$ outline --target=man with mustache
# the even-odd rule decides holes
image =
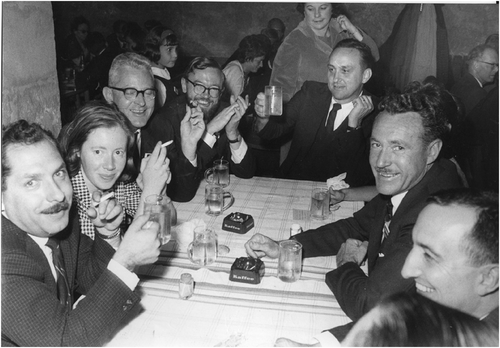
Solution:
[[[379,104],[380,111],[375,120],[370,140],[370,163],[379,194],[351,217],[294,236],[293,238],[302,244],[304,257],[336,255],[337,268],[326,274],[326,282],[334,294],[339,304],[350,319],[356,321],[385,297],[397,292],[414,290],[414,282],[401,276],[401,269],[412,246],[412,229],[419,213],[423,208],[429,195],[439,190],[460,187],[460,180],[454,164],[448,160],[439,157],[443,138],[450,129],[443,107],[442,92],[437,86],[429,84],[421,86],[418,82],[408,86],[404,93],[387,97]],[[263,235],[255,234],[245,245],[248,255],[255,257],[268,256],[272,258],[278,257],[278,243]],[[325,341],[325,337],[334,341],[332,334],[341,341],[352,325],[336,327],[318,337],[323,346],[331,346],[332,342]],[[360,267],[366,259],[368,266],[368,274]],[[277,343],[286,345],[291,341],[281,338]]]
[[[330,55],[328,65],[323,68],[328,77],[328,83],[306,81],[299,90],[285,106],[283,116],[273,117],[264,114],[264,94],[259,92],[255,104],[255,129],[260,138],[266,141],[278,141],[291,139],[291,146],[287,156],[281,164],[276,175],[285,178],[303,180],[323,181],[346,172],[345,182],[352,186],[372,185],[373,179],[368,160],[368,140],[376,113],[373,106],[377,104],[376,98],[362,88],[371,78],[374,60],[369,47],[355,39],[344,39],[337,44]]]
[[[2,346],[101,346],[109,340],[140,300],[140,296],[134,290],[139,280],[133,271],[136,266],[154,263],[158,259],[160,243],[158,236],[158,224],[148,222],[148,215],[137,216],[122,239],[117,232],[123,216],[122,206],[113,199],[101,202],[99,197],[94,197],[94,202],[100,204],[95,208],[89,208],[88,214],[93,218],[96,229],[95,241],[80,233],[77,210],[72,208],[72,185],[64,162],[55,139],[37,124],[21,120],[6,127],[2,137],[2,228],[1,232],[2,310]],[[74,308],[73,294],[85,295]]]
[[[150,144],[146,151],[158,141],[164,142],[172,139],[169,135],[169,128],[173,129],[176,146],[186,148],[197,148],[196,152],[184,153],[198,171],[198,177],[201,178],[205,169],[211,166],[215,159],[223,158],[229,161],[230,172],[238,177],[249,178],[253,176],[255,171],[255,161],[238,129],[241,118],[248,107],[248,101],[239,96],[237,97],[231,96],[230,106],[220,101],[224,87],[224,75],[218,63],[212,59],[203,57],[196,57],[189,65],[181,80],[182,89],[185,94],[168,103],[153,116],[143,132],[144,144]],[[204,122],[200,122],[195,125],[187,122],[186,118],[192,118],[202,114]],[[183,132],[189,135],[183,137]]]

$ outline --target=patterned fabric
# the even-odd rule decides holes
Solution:
[[[389,226],[392,218],[393,210],[393,205],[390,199],[388,199],[386,207],[386,213],[384,218],[384,222],[382,238],[382,242],[386,239],[387,239],[390,233],[390,231]]]
[[[81,231],[86,235],[93,239],[95,238],[95,229],[93,224],[87,215],[87,210],[90,206],[92,200],[91,195],[85,182],[83,176],[81,169],[76,176],[71,179],[73,188],[73,201],[77,204]],[[114,191],[115,197],[122,206],[127,216],[133,218],[137,210],[142,192],[135,181],[133,182],[117,182],[113,188],[108,191]]]

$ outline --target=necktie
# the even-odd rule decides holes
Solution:
[[[341,109],[341,104],[335,103],[334,102],[332,110],[330,111],[326,125],[326,129],[328,134],[333,133],[334,129],[334,124],[337,113],[337,111]]]
[[[56,270],[57,275],[57,279],[58,297],[62,305],[65,305],[71,308],[72,302],[72,298],[70,288],[69,286],[65,269],[63,256],[60,250],[58,239],[50,238],[46,244],[52,251],[53,264]]]
[[[141,138],[140,129],[135,132],[135,142],[133,148],[133,161],[136,169],[138,173],[140,169],[141,159],[140,148],[141,142]]]
[[[393,210],[393,206],[390,198],[389,198],[386,205],[386,213],[384,219],[384,224],[383,231],[382,242],[386,239],[388,238],[390,232],[389,227],[390,222],[391,222]]]

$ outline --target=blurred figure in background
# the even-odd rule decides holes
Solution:
[[[157,91],[155,102],[155,109],[159,109],[164,105],[166,101],[170,101],[180,94],[180,81],[174,82],[168,69],[175,66],[178,56],[178,39],[174,32],[170,29],[164,26],[156,26],[150,30],[145,39],[143,55],[147,57],[152,62],[152,68],[155,80],[155,87]]]
[[[123,20],[116,20],[113,25],[113,33],[107,36],[106,40],[108,44],[109,49],[114,52],[115,56],[119,54],[124,52],[125,40],[125,36],[124,34],[127,22]]]
[[[71,67],[78,71],[82,71],[86,64],[90,62],[91,56],[86,44],[86,40],[90,29],[90,25],[87,19],[82,16],[78,16],[71,22],[71,34],[66,38],[65,53],[65,57]]]
[[[144,47],[144,41],[146,34],[144,30],[135,22],[128,22],[124,29],[124,43],[125,41],[124,50],[126,52],[132,52],[139,53],[143,51]]]

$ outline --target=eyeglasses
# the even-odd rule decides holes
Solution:
[[[138,90],[134,88],[119,88],[108,86],[109,88],[120,91],[124,94],[125,98],[130,101],[134,101],[140,93],[141,94],[143,95],[144,99],[149,100],[154,100],[156,95],[156,90],[151,88],[143,90]]]
[[[220,88],[215,87],[211,87],[209,88],[197,83],[195,83],[186,78],[185,79],[192,84],[194,88],[194,92],[199,95],[203,94],[206,90],[210,91],[208,93],[211,97],[216,98],[220,96],[221,90]]]
[[[478,61],[486,64],[487,64],[493,67],[499,68],[499,64],[497,63],[493,63],[482,61]]]

